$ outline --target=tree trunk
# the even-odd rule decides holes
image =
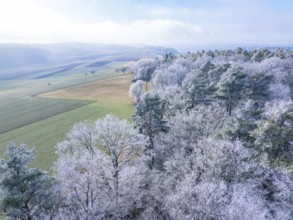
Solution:
[[[230,95],[228,103],[228,113],[230,117],[232,113],[232,98]]]
[[[27,202],[25,202],[24,208],[27,212],[26,217],[27,215],[27,220],[32,220],[32,218],[30,214],[29,207]]]
[[[118,164],[118,160],[117,163],[114,168],[115,168],[114,175],[114,182],[115,198],[115,204],[117,208],[118,205],[118,199],[119,193],[118,195],[119,191],[118,192],[119,188],[119,175]]]

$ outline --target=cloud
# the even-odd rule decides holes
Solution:
[[[20,41],[29,39],[34,40],[39,40],[43,38],[49,37],[53,35],[57,32],[61,30],[65,27],[71,24],[71,20],[63,15],[48,9],[35,6],[34,4],[27,0],[19,1],[9,0],[11,1],[0,1],[0,40],[9,41],[19,40]]]
[[[63,38],[67,38],[63,40],[78,41],[88,41],[95,42],[129,44],[133,43],[142,44],[170,45],[179,44],[185,42],[193,43],[196,35],[200,36],[205,33],[200,26],[167,19],[157,19],[153,20],[138,20],[127,24],[123,24],[114,22],[104,22],[87,24],[85,23],[75,23],[65,29],[62,34],[57,37],[59,39]]]
[[[169,8],[163,7],[157,7],[159,8],[155,8],[150,10],[150,14],[151,16],[155,16],[158,17],[156,16],[162,17],[169,16],[173,15],[173,10]]]
[[[18,7],[15,7],[14,1],[0,2],[0,41],[37,42],[54,42],[73,41],[94,42],[127,44],[131,43],[164,45],[179,44],[183,41],[193,43],[195,35],[202,35],[204,32],[200,26],[179,21],[166,19],[137,20],[126,24],[114,22],[104,22],[88,23],[77,21],[49,9],[34,5],[29,0],[18,1]]]
[[[231,0],[218,0],[210,1],[218,4],[212,7],[207,3],[198,6],[188,7],[187,1],[175,7],[168,7],[159,4],[150,6],[145,6],[139,10],[134,10],[138,5],[126,7],[128,11],[124,10],[121,15],[117,14],[117,9],[109,12],[109,18],[113,18],[112,14],[115,14],[116,18],[124,18],[129,16],[129,19],[120,19],[110,20],[102,19],[102,15],[98,16],[90,22],[80,16],[75,16],[76,8],[70,13],[61,13],[57,6],[47,8],[46,4],[36,4],[37,0],[0,0],[0,41],[5,42],[55,42],[74,41],[108,43],[123,44],[147,44],[173,46],[186,45],[229,44],[271,44],[269,43],[280,44],[292,43],[293,31],[292,23],[293,15],[287,11],[283,13],[280,13],[270,5],[264,4],[264,0],[257,1],[249,0],[242,0],[242,4]],[[75,0],[80,3],[78,8],[80,7],[79,11],[86,11],[87,6],[82,7],[83,0]],[[60,0],[64,8],[69,1],[65,0]],[[91,0],[92,4],[97,4],[97,1]],[[133,9],[133,17],[129,15]],[[142,16],[136,16],[139,12]],[[103,14],[108,13],[106,9]],[[58,5],[57,0],[53,1]]]

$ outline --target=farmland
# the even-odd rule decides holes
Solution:
[[[38,95],[44,93],[57,90],[62,88],[73,87],[82,84],[111,78],[117,76],[117,74],[114,70],[114,68],[119,65],[116,63],[109,66],[98,69],[96,75],[92,76],[78,75],[71,74],[67,76],[49,77],[48,78],[19,80],[5,81],[6,83],[0,84],[0,89],[2,89],[0,93],[0,125],[1,123],[0,134],[37,121],[71,110],[91,103],[91,101],[82,100],[78,100],[78,98],[73,98],[70,100],[66,100],[61,97],[55,97],[55,99],[40,98]],[[85,71],[82,67],[74,71]]]
[[[93,121],[110,113],[130,120],[133,109],[131,100],[128,96],[128,90],[130,83],[130,75],[123,75],[115,70],[139,59],[154,57],[158,54],[164,54],[175,49],[170,48],[150,47],[139,48],[126,46],[78,43],[59,43],[61,44],[37,45],[7,44],[0,45],[0,156],[2,156],[9,142],[25,143],[36,148],[36,159],[32,166],[52,171],[52,166],[56,158],[55,151],[56,144],[64,139],[74,123],[86,120]]]
[[[88,100],[105,102],[114,103],[127,104],[131,104],[131,98],[127,94],[130,84],[131,79],[130,75],[122,75],[124,76],[119,76],[114,79],[107,79],[81,85],[64,89],[51,92],[40,95],[40,97],[49,98],[59,98],[68,99],[75,100],[73,99],[84,100]]]
[[[36,159],[32,165],[33,166],[51,171],[54,162],[56,158],[55,151],[55,147],[57,143],[65,138],[66,134],[75,123],[81,121],[93,121],[111,112],[117,116],[130,119],[133,109],[130,98],[128,96],[128,90],[130,83],[130,75],[121,75],[113,70],[117,65],[108,66],[108,70],[104,68],[96,72],[94,76],[78,76],[60,77],[19,81],[11,81],[10,84],[3,84],[0,96],[0,121],[1,125],[0,130],[0,154],[3,155],[7,144],[12,140],[18,143],[24,143],[36,148]],[[52,85],[47,84],[52,81]]]
[[[29,124],[42,120],[61,113],[89,104],[90,102],[85,101],[73,100],[69,100],[55,99],[57,100],[31,97],[16,97],[8,98],[1,98],[1,104],[0,123],[1,125],[0,130],[0,134],[10,131]],[[20,115],[22,117],[16,117]]]
[[[47,170],[51,170],[53,164],[56,158],[55,151],[55,147],[58,142],[64,139],[66,134],[75,123],[81,121],[93,121],[100,117],[102,117],[109,113],[112,113],[122,118],[130,118],[132,111],[132,106],[130,105],[117,104],[101,102],[94,102],[94,103],[69,111],[54,116],[25,126],[0,135],[1,156],[3,154],[7,145],[12,139],[18,143],[25,143],[36,148],[36,159],[33,163],[32,166]]]

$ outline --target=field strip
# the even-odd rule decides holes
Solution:
[[[56,161],[55,148],[58,142],[62,141],[75,123],[83,121],[94,121],[99,118],[103,117],[107,114],[111,113],[121,118],[131,120],[131,116],[133,113],[133,106],[124,104],[114,104],[99,102],[93,102],[93,103],[56,115],[43,120],[38,121],[2,134],[0,134],[0,155],[3,155],[7,144],[11,141],[15,141],[18,143],[25,143],[32,147],[36,147],[36,160],[32,164],[32,166],[50,171],[52,170],[55,159]]]
[[[25,143],[32,147],[36,147],[36,159],[33,163],[32,166],[51,171],[55,160],[56,160],[55,149],[56,144],[64,139],[66,134],[75,123],[82,121],[93,121],[110,113],[115,114],[116,116],[130,120],[133,113],[133,106],[131,98],[128,95],[128,90],[131,83],[131,75],[125,75],[115,76],[111,75],[106,79],[101,79],[72,86],[31,97],[30,93],[24,92],[24,94],[19,93],[7,96],[0,96],[0,155],[4,153],[6,146],[9,142],[14,140],[18,143]],[[36,89],[35,93],[42,89]]]
[[[7,96],[0,96],[0,134],[4,133],[53,116],[74,109],[87,105],[96,101],[101,101],[113,103],[131,104],[131,100],[128,96],[128,90],[130,83],[130,76],[126,75],[120,76],[103,76],[91,82],[81,83],[77,85],[71,85],[67,87],[37,96],[25,92]],[[42,91],[37,87],[41,86],[37,83],[33,92],[38,93]]]
[[[46,119],[59,114],[93,103],[93,101],[69,100],[49,100],[37,98],[32,98],[32,101],[27,101],[21,105],[18,104],[18,102],[10,103],[12,104],[6,106],[0,110],[0,134],[2,134],[36,122],[42,120]]]
[[[39,97],[57,99],[72,99],[98,101],[100,101],[112,103],[131,104],[132,100],[128,94],[128,90],[131,83],[131,77],[130,73],[125,75],[119,76],[93,82],[82,84],[83,85],[74,86],[46,93],[40,94]]]
[[[15,95],[25,95],[36,96],[40,94],[53,91],[72,87],[85,84],[113,78],[117,77],[117,74],[109,74],[111,75],[104,73],[106,74],[100,74],[95,76],[87,77],[80,77],[80,76],[61,78],[53,78],[49,80],[48,79],[44,80],[32,80],[26,83],[24,83],[16,88],[12,88],[8,89],[0,90],[0,96]],[[47,84],[51,84],[50,86]]]

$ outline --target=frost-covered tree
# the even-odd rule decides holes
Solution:
[[[289,59],[282,60],[279,66],[279,67],[276,78],[277,77],[281,79],[279,80],[285,85],[287,85],[290,91],[290,97],[292,101],[293,99],[293,59],[291,58],[287,58]]]
[[[253,51],[253,56],[252,54],[251,60],[255,62],[260,62],[265,59],[268,58],[272,57],[273,55],[271,51],[269,49],[265,48],[261,48],[261,49]]]
[[[112,171],[114,182],[114,188],[116,197],[116,201],[118,204],[119,194],[119,174],[122,168],[134,159],[139,156],[147,142],[144,136],[140,134],[133,128],[128,124],[126,120],[120,120],[116,117],[112,115],[107,115],[104,119],[96,120],[96,126],[95,131],[97,136],[97,140],[99,144],[99,146],[106,150],[107,154],[110,156],[112,165]]]
[[[156,89],[157,94],[160,96],[164,103],[164,115],[166,119],[171,119],[176,113],[181,103],[181,98],[179,94],[181,90],[180,86],[176,85],[171,85],[169,86],[163,88],[165,89]]]
[[[163,58],[163,62],[167,63],[172,62],[175,58],[174,54],[170,53],[166,53]]]
[[[11,142],[8,146],[6,154],[6,159],[0,159],[0,188],[1,194],[0,203],[0,207],[7,219],[26,219],[24,220],[40,219],[42,215],[52,216],[54,211],[55,204],[57,203],[59,194],[53,190],[54,180],[47,173],[35,168],[29,168],[28,165],[34,158],[34,149],[29,149],[27,145],[22,144],[18,146],[16,143]]]
[[[134,180],[135,171],[128,173],[123,169],[130,170],[136,170],[134,165],[143,153],[143,149],[147,144],[147,139],[124,120],[120,120],[112,115],[107,115],[105,118],[97,120],[94,125],[81,123],[73,127],[72,131],[68,134],[66,140],[58,144],[57,152],[59,156],[56,166],[56,177],[60,182],[60,187],[64,196],[63,201],[64,205],[60,208],[59,219],[108,219],[115,218],[122,219],[127,217],[136,205],[132,203],[135,201],[131,187],[134,189],[139,187],[129,182]],[[88,142],[86,139],[77,139],[78,135],[72,135],[78,133],[79,128],[85,137],[93,136],[94,143],[91,148],[86,147]],[[85,132],[84,127],[90,128]],[[133,199],[128,201],[129,197]]]
[[[249,101],[245,102],[243,107],[238,109],[235,111],[235,115],[231,118],[227,120],[225,127],[222,132],[224,135],[224,137],[235,141],[236,140],[242,140],[245,144],[248,147],[252,147],[254,143],[255,139],[255,138],[251,136],[251,132],[257,128],[257,121],[261,119],[261,115],[263,111],[260,107],[258,103],[252,100],[247,100]]]
[[[161,134],[159,141],[160,149],[167,157],[171,157],[182,154],[182,158],[177,160],[178,161],[184,162],[184,156],[186,156],[192,151],[191,146],[192,143],[196,143],[199,139],[210,137],[215,137],[221,130],[227,117],[225,110],[217,104],[215,103],[207,106],[205,105],[198,105],[192,110],[188,112],[177,113],[167,124],[170,129],[167,134]]]
[[[161,132],[167,132],[168,128],[166,124],[166,122],[163,117],[164,115],[164,109],[163,102],[160,97],[156,94],[154,94],[146,93],[136,107],[136,110],[133,116],[133,119],[140,132],[148,137],[149,141],[148,149],[150,149],[150,150],[154,148],[154,140],[157,135]]]
[[[170,211],[171,219],[242,219],[246,220],[253,219],[273,219],[270,214],[270,210],[266,208],[266,204],[264,199],[261,194],[261,190],[258,190],[257,185],[252,181],[247,181],[247,183],[237,184],[230,186],[226,183],[222,181],[218,181],[196,184],[194,174],[189,174],[185,178],[175,191],[168,198],[166,204]]]
[[[141,80],[138,80],[132,84],[131,85],[129,89],[129,96],[133,98],[135,104],[136,104],[140,101],[142,94],[143,96],[145,86],[145,82]]]
[[[96,136],[94,132],[94,127],[91,123],[87,122],[79,122],[74,125],[70,132],[66,135],[66,139],[58,144],[57,148],[57,152],[60,153],[72,153],[86,149],[91,152],[94,153],[94,148],[96,147],[97,143]]]
[[[270,99],[270,93],[269,91],[270,85],[273,80],[273,76],[262,73],[255,73],[257,74],[252,74],[247,76],[246,90],[245,92],[248,99],[254,100],[256,102],[260,105],[264,105],[264,103]]]
[[[206,219],[210,218],[219,219],[224,218],[223,215],[226,211],[228,204],[230,204],[231,194],[233,194],[233,187],[234,183],[240,181],[244,176],[242,175],[249,170],[246,166],[246,161],[250,156],[249,152],[242,146],[240,142],[219,141],[209,138],[205,138],[189,145],[191,146],[192,152],[189,157],[184,158],[189,161],[188,165],[181,172],[181,178],[177,178],[177,183],[176,190],[172,190],[172,192],[167,200],[167,206],[174,219]],[[178,204],[174,203],[177,201],[182,201]]]
[[[188,159],[192,154],[194,150],[193,145],[199,141],[205,138],[211,138],[215,137],[217,133],[221,130],[225,120],[226,116],[226,111],[216,104],[208,106],[200,105],[191,111],[187,113],[178,113],[167,125],[171,128],[167,134],[161,136],[159,142],[159,155],[166,169],[172,169],[167,172],[171,172],[173,176],[180,176],[186,171],[190,169],[190,160]]]
[[[293,105],[292,101],[283,101],[279,102],[276,102],[270,105],[269,104],[266,106],[266,110],[264,114],[264,119],[257,122],[257,127],[252,133],[252,135],[255,139],[255,145],[258,152],[263,155],[266,156],[269,161],[273,163],[277,160],[283,161],[287,161],[291,162],[293,159]]]
[[[236,67],[230,67],[222,76],[220,80],[217,85],[217,90],[215,96],[215,98],[220,100],[224,102],[228,113],[229,113],[230,116],[232,114],[232,110],[238,103],[243,97],[246,94],[244,93],[246,86],[246,80],[247,74],[246,74],[240,69]]]
[[[192,111],[188,112],[188,116],[185,112],[176,115],[168,124],[169,129],[168,133],[161,133],[157,139],[156,137],[156,147],[153,151],[154,165],[155,169],[144,170],[143,186],[143,196],[142,201],[145,205],[140,217],[144,218],[167,219],[171,218],[168,212],[168,207],[165,203],[167,196],[175,190],[176,184],[183,178],[186,173],[190,172],[193,168],[193,160],[190,160],[193,150],[192,145],[204,137],[209,136],[213,136],[214,133],[221,128],[226,112],[216,105],[212,105],[210,106],[198,106]]]
[[[231,66],[231,64],[227,63],[220,62],[219,64],[210,70],[208,72],[208,76],[211,83],[210,87],[214,89],[215,89],[215,88],[223,73],[225,73]]]
[[[211,102],[211,95],[213,91],[210,80],[209,79],[207,73],[206,73],[202,70],[198,70],[187,75],[187,76],[183,82],[181,93],[182,100],[182,104],[183,108],[187,110],[192,109],[197,105],[200,104],[206,104]]]
[[[208,74],[209,72],[210,71],[216,68],[216,66],[211,62],[209,61],[207,62],[203,65],[200,67],[200,70],[205,73]]]
[[[154,72],[156,68],[159,64],[159,61],[157,60],[140,60],[140,61],[136,63],[130,68],[133,74],[133,78],[136,80],[142,80],[146,82],[149,82],[151,79]]]
[[[247,149],[239,142],[220,141],[209,139],[204,139],[193,145],[194,149],[192,154],[188,159],[192,168],[183,170],[181,178],[177,178],[177,184],[175,190],[170,190],[171,193],[165,199],[165,206],[172,219],[255,219],[291,219],[293,213],[291,209],[293,204],[292,197],[292,174],[269,167],[264,167],[260,164],[254,162],[251,157],[254,153]]]
[[[112,211],[114,198],[114,188],[111,180],[110,161],[107,161],[102,152],[95,148],[95,154],[83,148],[82,154],[75,152],[63,154],[59,151],[59,157],[55,166],[55,174],[56,178],[59,182],[59,187],[63,196],[62,205],[56,218],[64,220],[67,219],[89,219],[104,218],[112,213],[109,212]]]
[[[174,61],[174,62],[169,65],[162,65],[154,72],[154,76],[152,81],[155,89],[164,89],[165,87],[172,86],[180,86],[188,73],[190,73],[193,68],[194,68],[194,64],[189,60],[183,58],[179,58],[175,60]]]

